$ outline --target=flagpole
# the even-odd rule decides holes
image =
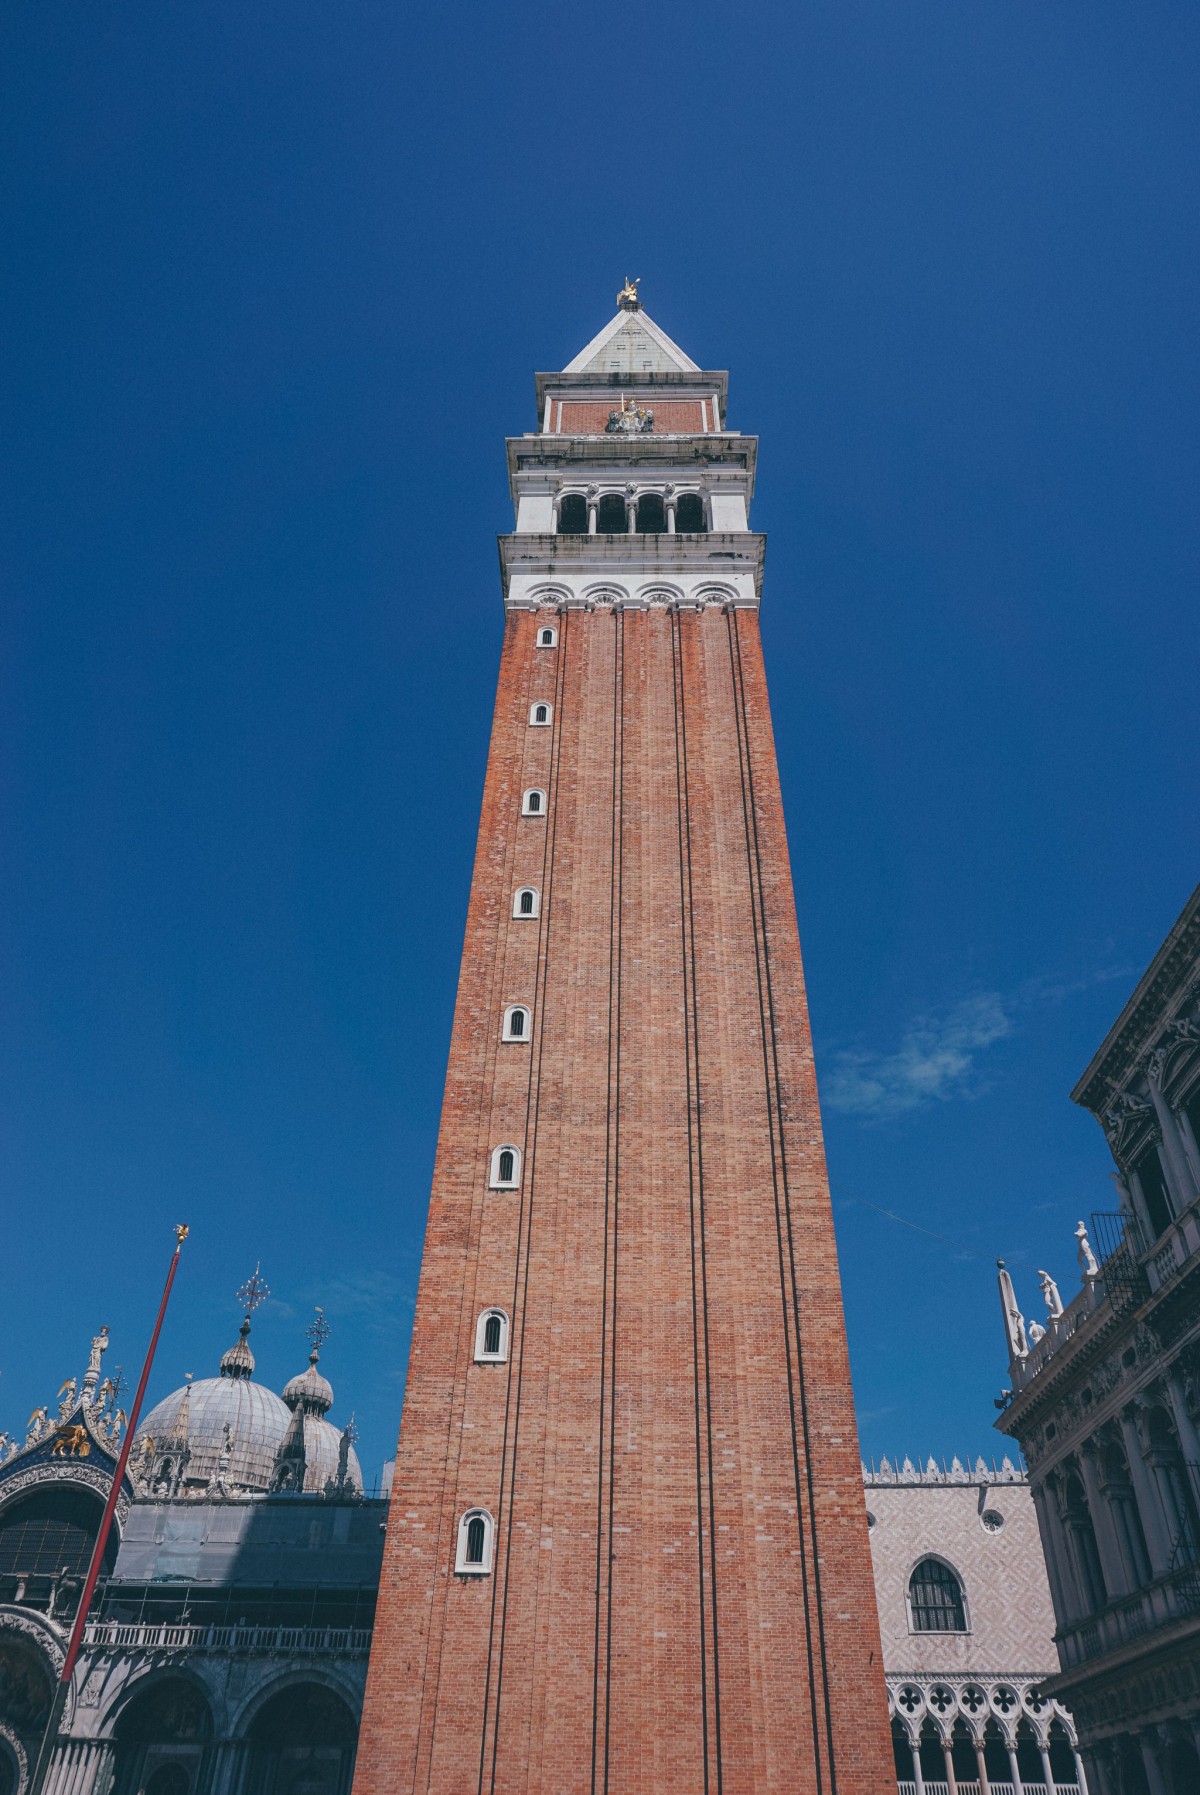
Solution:
[[[170,1263],[161,1300],[138,1386],[131,1408],[83,1590],[27,1795],[42,1795],[76,1663],[82,1646],[84,1630],[99,1578],[127,1464],[183,1244],[189,1233],[188,1225],[176,1226],[176,1247]]]

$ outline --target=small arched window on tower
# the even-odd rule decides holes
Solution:
[[[683,493],[678,498],[676,504],[676,529],[678,533],[704,533],[708,530],[703,497],[697,493]]]
[[[466,1510],[458,1524],[455,1570],[459,1575],[485,1575],[491,1572],[494,1529],[493,1518],[487,1510],[480,1508]]]
[[[557,527],[558,533],[566,535],[586,535],[588,530],[587,502],[583,494],[569,493],[562,496],[559,501]]]
[[[539,916],[540,900],[538,891],[531,887],[521,887],[515,892],[513,906],[513,918],[518,919],[531,919]]]
[[[494,1149],[491,1158],[489,1185],[494,1189],[513,1189],[519,1185],[521,1162],[521,1154],[518,1148],[508,1143]]]
[[[914,1632],[967,1632],[966,1608],[962,1582],[955,1571],[941,1559],[930,1556],[921,1560],[913,1570],[909,1583],[910,1630]]]
[[[531,706],[529,717],[529,723],[531,727],[549,727],[552,723],[552,705],[545,701],[538,701]]]
[[[542,648],[554,648],[557,644],[557,630],[554,626],[544,625],[538,627],[537,636],[537,647]]]
[[[546,809],[546,792],[539,788],[530,788],[523,793],[521,812],[522,816],[544,816]]]
[[[666,533],[666,517],[664,501],[661,495],[652,492],[643,494],[638,500],[636,518],[636,528],[639,533]]]
[[[600,497],[598,506],[597,523],[598,532],[602,534],[623,534],[628,532],[628,514],[624,496],[618,493],[606,493]]]
[[[500,1308],[492,1308],[484,1311],[478,1318],[475,1335],[474,1358],[476,1363],[505,1363],[508,1358],[509,1323],[507,1314]]]
[[[527,1041],[530,1035],[531,1011],[523,1004],[514,1004],[505,1007],[503,1019],[502,1039],[507,1042],[516,1042]]]

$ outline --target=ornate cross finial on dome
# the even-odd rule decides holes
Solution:
[[[236,1294],[236,1299],[244,1308],[247,1318],[269,1297],[270,1292],[266,1282],[261,1273],[260,1263],[256,1263],[253,1274],[239,1288]]]
[[[304,1331],[311,1345],[310,1363],[316,1364],[321,1349],[331,1335],[333,1330],[326,1318],[322,1306],[316,1306],[314,1319]]]
[[[617,295],[617,303],[622,310],[636,311],[640,309],[640,302],[638,288],[642,277],[636,277],[631,281],[627,276],[624,285]]]

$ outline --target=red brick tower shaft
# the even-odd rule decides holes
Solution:
[[[724,427],[725,376],[699,371],[626,296],[618,316],[562,375],[538,377],[541,433],[509,442],[518,530],[501,542],[508,612],[354,1795],[639,1792],[882,1795],[894,1782],[854,1416],[799,944],[757,618],[764,541],[746,527],[756,444]]]

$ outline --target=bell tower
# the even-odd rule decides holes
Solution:
[[[356,1776],[356,1795],[462,1795],[477,1792],[881,1795],[894,1781],[856,1431],[800,951],[758,625],[765,539],[748,527],[758,443],[726,422],[727,375],[700,369],[647,315],[628,281],[614,317],[561,373],[537,375],[537,429],[506,444],[517,528],[499,541],[506,626]]]

